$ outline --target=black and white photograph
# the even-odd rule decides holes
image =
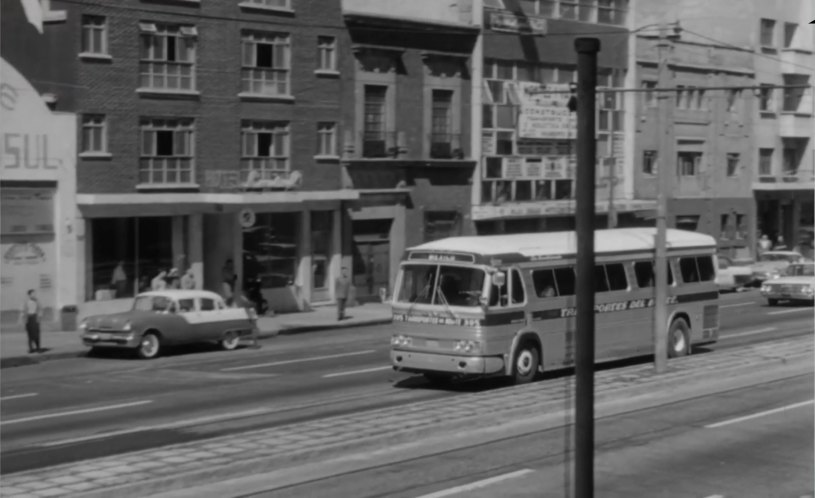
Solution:
[[[15,498],[815,498],[815,0],[0,0],[0,497]]]

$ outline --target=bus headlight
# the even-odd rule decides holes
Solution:
[[[760,289],[760,292],[764,293],[768,293],[770,290],[770,286],[766,285],[762,285]]]
[[[814,290],[812,286],[805,286],[802,288],[802,292],[805,294],[811,295],[815,294],[815,288]]]
[[[398,347],[407,347],[412,345],[412,338],[407,336],[401,335],[396,335],[391,337],[391,345]]]
[[[456,342],[454,349],[458,352],[469,353],[473,353],[480,352],[481,347],[481,343],[479,341],[465,340],[461,340]]]

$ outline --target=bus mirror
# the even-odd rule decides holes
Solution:
[[[506,283],[506,274],[503,272],[496,272],[493,276],[493,285],[500,287],[503,287]]]

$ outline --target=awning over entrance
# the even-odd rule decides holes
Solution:
[[[358,191],[346,190],[314,191],[251,192],[243,193],[141,193],[119,194],[77,194],[77,204],[83,217],[163,216],[183,215],[199,213],[222,213],[237,212],[247,207],[262,210],[270,205],[283,208],[288,207],[294,208],[302,207],[304,203],[320,203],[357,200],[360,196]]]
[[[481,205],[472,207],[472,219],[476,221],[483,220],[540,216],[551,216],[574,215],[576,211],[576,200],[558,200],[552,201],[503,204],[499,205]],[[632,212],[653,210],[657,208],[656,201],[646,200],[617,200],[614,205],[617,212]],[[604,214],[608,212],[608,201],[601,201],[595,203],[595,213]]]

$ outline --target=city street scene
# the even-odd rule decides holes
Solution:
[[[809,0],[103,0],[1,0],[0,13],[0,497],[533,498],[815,498],[815,2]]]

